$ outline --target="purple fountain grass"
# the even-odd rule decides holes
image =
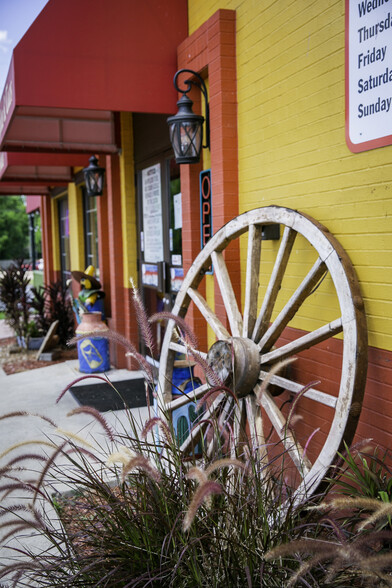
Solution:
[[[182,332],[185,337],[185,341],[190,345],[191,349],[197,349],[198,345],[198,341],[196,336],[190,328],[184,319],[180,317],[169,312],[164,311],[157,313],[153,314],[149,319],[150,323],[158,322],[163,320],[166,321],[173,320]]]
[[[305,444],[303,452],[303,457],[305,457],[311,441],[316,434],[321,430],[320,427],[317,427],[309,436]]]
[[[28,513],[32,515],[36,520],[38,522],[44,527],[44,522],[41,514],[35,507],[30,504],[26,505],[27,504],[15,504],[5,507],[0,507],[3,510],[0,510],[0,518],[8,514],[14,514],[18,515],[20,513]],[[17,522],[19,521],[14,521]]]
[[[57,427],[56,423],[51,419],[47,416],[35,413],[31,413],[27,411],[13,411],[13,412],[5,414],[0,416],[0,420],[21,416],[32,416],[37,417],[47,422],[53,426],[53,427]]]
[[[4,544],[7,540],[7,539],[13,536],[22,531],[35,529],[41,531],[43,530],[43,526],[33,521],[27,521],[25,520],[24,522],[14,526],[13,527],[10,531],[2,536],[2,541]]]
[[[90,375],[86,375],[79,377],[74,380],[64,388],[56,400],[57,404],[62,398],[65,394],[71,387],[80,382],[90,378],[93,378],[101,380],[114,388],[114,386],[108,378],[94,374],[88,374]]]
[[[103,461],[100,459],[90,451],[82,447],[78,446],[77,447],[73,447],[68,450],[67,449],[64,453],[67,455],[71,455],[73,453],[77,453],[85,455],[94,461],[99,462]]]
[[[162,418],[158,417],[153,417],[146,422],[142,430],[141,435],[141,439],[145,439],[150,431],[157,425],[162,431],[168,445],[172,447],[173,441],[172,433],[166,423]]]
[[[43,469],[37,482],[37,486],[36,486],[33,498],[33,506],[38,497],[38,494],[43,494],[40,490],[43,483],[45,477],[55,460],[58,455],[62,453],[64,448],[68,444],[65,442],[59,446],[47,460],[45,465]]]
[[[202,468],[198,466],[192,466],[187,473],[186,476],[189,479],[197,481],[199,485],[204,483],[208,480],[208,476],[205,470]]]
[[[256,400],[257,404],[261,406],[261,397],[263,393],[267,390],[273,376],[280,372],[284,368],[294,362],[297,358],[293,357],[284,360],[272,366],[267,375],[258,389],[256,393]]]
[[[0,492],[5,492],[2,496],[3,500],[10,494],[15,490],[23,490],[30,493],[34,495],[38,492],[43,498],[46,498],[45,494],[33,485],[33,481],[29,482],[27,481],[23,482],[12,477],[7,475],[4,476],[4,477],[11,480],[15,480],[12,482],[0,485]]]
[[[336,521],[331,518],[322,518],[320,522],[328,525],[332,528],[335,535],[338,539],[342,544],[345,540],[346,542],[347,537],[344,533],[340,527],[336,522]]]
[[[56,448],[56,444],[40,439],[42,440],[32,440],[24,441],[17,443],[14,444],[8,448],[3,452],[0,454],[0,458],[2,458],[13,450],[26,445],[30,445],[34,444],[35,445],[46,446],[52,448]]]
[[[191,526],[193,521],[200,506],[206,501],[208,497],[212,497],[212,495],[216,495],[224,493],[221,484],[214,481],[207,481],[198,487],[194,494],[191,502],[184,518],[183,525],[182,527],[184,532],[188,531]]]
[[[244,567],[247,579],[248,587],[248,588],[252,588],[253,584],[252,585],[252,580],[250,572],[249,566],[246,566]]]
[[[235,458],[222,458],[213,462],[207,467],[205,471],[207,476],[210,476],[211,473],[219,469],[227,467],[234,467],[242,470],[245,472],[247,468],[245,463]]]
[[[311,382],[304,386],[296,396],[295,399],[292,404],[287,419],[286,424],[286,428],[289,428],[291,420],[294,414],[299,401],[309,389],[315,386],[320,384],[320,380],[316,380]]]
[[[370,511],[374,513],[365,518],[358,527],[358,531],[362,531],[366,526],[375,523],[381,518],[389,518],[392,514],[392,503],[386,503],[374,498],[358,497],[351,498],[347,497],[343,498],[334,498],[328,503],[328,507],[332,508],[336,510],[356,509]]]
[[[196,466],[191,467],[186,475],[187,478],[195,480],[198,484],[199,488],[207,483],[210,475],[215,471],[223,468],[230,467],[236,467],[246,472],[246,464],[235,458],[221,458],[210,464],[206,469]],[[210,508],[212,496],[209,494],[204,498],[207,508]]]
[[[27,561],[23,562],[11,564],[3,569],[4,570],[0,570],[0,579],[11,572],[11,573],[15,571],[16,572],[20,570],[23,572],[28,569],[32,570],[36,570],[40,568],[41,564],[37,562],[32,561],[26,562]],[[17,586],[14,583],[13,586]]]
[[[329,541],[324,539],[303,538],[284,543],[270,550],[265,556],[266,561],[294,555],[303,554],[310,558],[302,562],[299,568],[288,581],[287,587],[294,586],[299,579],[304,577],[306,573],[322,562],[326,563],[325,581],[328,585],[333,582],[340,570],[358,571],[365,575],[368,579],[372,578],[379,585],[380,574],[386,569],[388,570],[392,561],[392,552],[379,553],[379,548],[383,540],[391,540],[391,532],[381,532],[371,534],[357,535],[349,542],[345,535],[339,537],[340,541]],[[391,586],[390,576],[385,575],[384,579],[389,581],[383,586]]]
[[[199,352],[194,349],[189,349],[189,352],[194,361],[199,365],[206,377],[206,378],[210,385],[215,386],[223,386],[224,384],[220,378],[214,370],[202,356]]]
[[[72,416],[76,414],[88,414],[92,416],[99,422],[109,438],[113,443],[114,439],[114,434],[106,420],[99,411],[89,406],[80,406],[67,413],[68,417]]]
[[[151,327],[151,323],[149,319],[144,305],[140,297],[140,293],[134,284],[133,280],[131,277],[132,297],[132,301],[135,311],[137,320],[144,342],[151,352],[152,355],[154,355],[155,348],[155,344],[153,335]]]
[[[19,519],[9,521],[1,522],[0,525],[0,529],[4,529],[8,527],[17,527],[21,525],[21,524],[25,525],[29,527],[36,528],[36,529],[41,528],[42,530],[42,521],[24,519],[22,524]],[[4,537],[3,535],[3,539],[4,541]]]
[[[238,406],[239,405],[239,401],[235,393],[231,389],[226,386],[222,385],[218,385],[209,389],[199,400],[197,404],[197,408],[200,408],[210,397],[218,392],[222,392],[232,396],[232,397]]]
[[[145,472],[147,476],[157,483],[159,483],[161,479],[161,474],[156,468],[145,456],[139,454],[130,459],[128,463],[123,467],[122,475],[122,479],[125,480],[125,478],[132,470],[137,469],[141,470]]]
[[[8,462],[0,472],[1,473],[7,468],[11,468],[14,464],[19,462],[22,461],[29,460],[46,461],[47,457],[41,454],[26,453],[15,457]]]

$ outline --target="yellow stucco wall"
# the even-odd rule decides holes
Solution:
[[[130,283],[129,279],[132,278],[136,286],[138,281],[137,262],[137,229],[136,206],[136,198],[134,176],[135,178],[133,151],[133,134],[132,113],[121,113],[121,122],[122,152],[120,156],[121,201],[122,215],[123,257],[124,283],[124,288],[130,288]]]
[[[70,255],[71,271],[84,271],[85,267],[85,248],[84,237],[83,214],[83,202],[80,188],[73,183],[69,183],[68,188],[69,224],[70,226]]]
[[[358,154],[350,153],[345,141],[345,3],[341,0],[318,2],[312,0],[278,1],[262,0],[188,0],[190,35],[219,8],[236,10],[236,27],[239,181],[239,208],[241,212],[257,207],[275,204],[290,207],[309,214],[328,227],[346,249],[358,274],[367,313],[370,345],[392,351],[392,145]],[[297,327],[313,328],[312,322],[303,321]],[[324,306],[320,300],[317,312]],[[245,253],[242,246],[242,266]]]
[[[54,271],[60,271],[60,251],[59,234],[58,211],[58,204],[56,199],[51,199],[51,209],[52,231],[52,247],[53,263],[53,267]]]
[[[69,183],[66,191],[55,198],[51,199],[52,233],[53,263],[53,268],[56,272],[61,270],[60,253],[59,211],[58,206],[59,199],[67,196],[68,202],[68,206],[70,237],[69,243],[70,251],[70,270],[84,271],[85,267],[85,253],[83,215],[83,205],[82,196],[80,188],[73,183]]]

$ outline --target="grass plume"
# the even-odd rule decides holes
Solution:
[[[131,287],[132,293],[131,299],[135,310],[136,317],[143,340],[153,356],[154,356],[155,344],[150,321],[143,303],[140,297],[140,294],[138,290],[135,285],[133,278],[130,278]]]
[[[106,420],[99,411],[89,406],[79,406],[68,413],[67,416],[70,417],[77,414],[87,414],[92,416],[100,424],[111,441],[114,441],[114,434]]]

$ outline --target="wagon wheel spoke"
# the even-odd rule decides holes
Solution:
[[[217,426],[218,430],[217,433],[220,437],[220,432],[226,431],[229,436],[231,432],[231,427],[229,423],[234,405],[234,399],[228,398],[225,403],[219,416]],[[211,457],[213,451],[217,444],[216,434],[214,434],[211,441],[208,446],[207,455],[209,457]]]
[[[268,349],[272,347],[295,314],[306,299],[310,294],[321,278],[326,271],[326,265],[319,257],[314,265],[285,306],[263,336],[258,343],[261,350]]]
[[[234,292],[225,261],[221,252],[213,251],[211,255],[211,259],[213,264],[214,270],[219,286],[220,291],[233,336],[241,336],[243,325],[242,317],[238,307]]]
[[[195,356],[193,355],[198,355],[204,359],[206,359],[207,355],[207,354],[201,351],[197,350],[197,351],[190,348],[182,344],[179,344],[172,341],[172,342],[169,343],[169,349],[172,351],[187,355],[188,357],[189,353],[193,358]]]
[[[231,457],[236,457],[236,451],[244,437],[244,430],[246,415],[245,408],[244,399],[240,399],[235,407],[234,411],[233,428],[233,440],[231,446]]]
[[[276,259],[257,320],[253,330],[252,339],[257,342],[268,328],[278,292],[279,292],[296,236],[298,233],[289,227],[285,227],[282,239]]]
[[[243,337],[250,337],[256,321],[257,313],[258,292],[261,248],[262,230],[262,225],[254,225],[249,226],[248,245],[247,263],[246,272],[245,295],[243,323]]]
[[[201,294],[196,290],[192,288],[188,288],[188,294],[202,314],[206,321],[210,326],[218,339],[228,339],[230,336],[230,334],[207,303]]]
[[[260,364],[274,363],[285,359],[326,340],[341,332],[343,328],[341,318],[339,318],[295,340],[272,351],[261,355],[260,360]]]
[[[203,396],[207,392],[209,388],[209,384],[202,384],[190,392],[184,393],[180,396],[178,396],[173,400],[167,403],[166,406],[171,411],[176,409],[190,402],[197,400]]]
[[[245,404],[247,420],[249,428],[250,444],[254,454],[258,453],[260,457],[261,461],[264,466],[268,466],[268,457],[267,453],[262,419],[260,410],[258,408],[254,394],[245,397]]]
[[[312,465],[306,455],[304,455],[304,451],[296,439],[293,433],[289,428],[286,420],[268,390],[264,390],[260,396],[259,400],[260,404],[265,411],[284,447],[287,451],[302,478],[309,474]]]
[[[275,375],[270,376],[268,372],[264,371],[260,371],[260,378],[263,380],[268,377],[270,385],[275,385],[287,391],[297,394],[301,393],[305,386],[302,384],[281,376]],[[337,397],[312,387],[310,387],[303,394],[303,398],[308,398],[319,403],[332,408],[335,409],[337,404]]]

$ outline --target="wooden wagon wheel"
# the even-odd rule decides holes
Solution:
[[[354,269],[346,253],[326,228],[310,217],[293,210],[274,206],[249,211],[233,219],[214,235],[197,257],[185,278],[176,300],[172,313],[184,319],[190,304],[196,305],[218,340],[203,355],[225,381],[230,380],[238,398],[238,404],[226,394],[220,394],[210,403],[202,423],[195,426],[180,448],[188,452],[205,432],[210,416],[215,413],[222,423],[229,413],[234,414],[232,452],[243,440],[245,426],[253,447],[261,451],[268,444],[267,429],[281,442],[292,461],[292,468],[295,472],[297,492],[313,493],[333,461],[339,448],[352,441],[361,408],[367,370],[367,332],[363,303]],[[308,382],[314,379],[307,374],[303,382],[301,372],[269,375],[275,365],[288,358],[306,355],[308,364],[319,365],[321,360],[308,355],[319,349],[326,358],[335,357],[331,371],[337,370],[336,382],[324,382],[310,387],[295,405],[303,403],[307,423],[287,426],[287,407],[283,400],[293,401]],[[171,385],[174,361],[177,353],[190,354],[187,345],[179,338],[175,321],[169,320],[161,353],[158,393],[158,401],[169,413],[189,401],[186,396],[172,397]],[[246,269],[244,280],[245,288],[242,313],[235,297],[233,285],[223,254],[228,244],[248,232]],[[227,316],[228,327],[215,313],[200,292],[202,279],[212,264]],[[298,316],[302,318],[308,306],[315,328],[304,333],[292,328],[296,336],[292,341],[283,337]],[[280,241],[268,242],[263,240],[263,230],[269,225],[280,225]],[[318,311],[310,306],[318,296],[320,308],[328,305],[328,300],[333,299],[332,307],[321,313],[330,315],[326,321],[317,321]],[[319,450],[312,453],[306,445],[313,429],[319,432]],[[202,396],[210,386],[205,382],[188,395],[193,400]],[[261,403],[255,403],[256,396],[267,375],[272,386],[261,395]],[[264,249],[269,260],[264,263]],[[301,435],[301,426],[307,431]]]

